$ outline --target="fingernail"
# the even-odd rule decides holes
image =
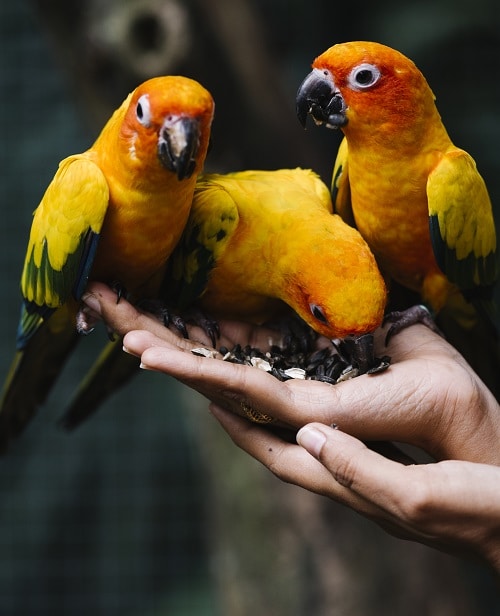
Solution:
[[[314,428],[307,426],[305,426],[299,430],[296,437],[297,443],[305,449],[312,455],[317,458],[319,458],[322,448],[326,441],[326,436],[320,431]]]
[[[100,303],[96,296],[90,293],[84,293],[81,298],[83,303],[99,315],[101,315],[101,308]]]
[[[139,366],[140,369],[147,370],[152,370],[152,368],[142,362],[141,362]]]

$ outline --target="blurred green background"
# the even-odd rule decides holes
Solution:
[[[47,404],[0,464],[0,615],[151,615],[210,616],[248,614],[291,615],[349,614],[461,615],[498,613],[493,581],[486,569],[391,538],[347,510],[280,483],[230,444],[207,416],[205,402],[167,377],[145,373],[106,404],[94,418],[69,437],[54,425],[104,334],[101,329],[83,343]],[[358,39],[379,40],[411,56],[427,77],[453,141],[473,154],[496,205],[500,199],[500,36],[498,12],[494,0],[391,1],[344,3],[292,0],[38,0],[0,4],[0,133],[2,318],[0,322],[0,374],[6,374],[14,348],[19,305],[18,283],[32,214],[60,159],[88,148],[111,112],[137,83],[157,73],[181,73],[195,78],[212,91],[217,105],[208,170],[225,171],[247,168],[312,167],[328,182],[338,135],[324,130],[302,130],[294,114],[295,92],[315,56],[335,42]],[[320,529],[325,542],[310,539]]]

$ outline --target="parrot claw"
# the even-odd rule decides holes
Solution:
[[[95,328],[95,324],[102,319],[93,315],[86,307],[83,307],[78,310],[76,317],[76,329],[79,335],[88,335],[92,333]]]
[[[117,297],[116,303],[118,304],[122,298],[127,298],[127,291],[124,285],[118,281],[114,281],[110,286],[112,290],[116,293]]]
[[[210,338],[211,342],[213,348],[216,348],[217,340],[220,336],[220,328],[218,322],[212,319],[206,315],[200,312],[196,317],[196,321],[197,325],[201,327],[206,335]]]
[[[185,339],[189,339],[189,335],[187,329],[185,320],[181,316],[177,315],[164,314],[164,323],[166,327],[173,325]]]
[[[164,325],[167,329],[172,324],[184,338],[189,340],[189,336],[184,318],[171,312],[171,310],[166,305],[161,305],[159,309],[156,311]]]
[[[190,321],[202,329],[205,334],[209,337],[213,348],[216,348],[217,340],[220,336],[220,330],[218,322],[208,316],[202,311],[198,309],[191,308],[186,316],[186,320],[178,316],[172,322],[183,334],[185,338],[189,338],[185,325],[186,321]],[[184,333],[181,328],[183,327]],[[182,323],[182,326],[178,324]]]
[[[138,304],[141,309],[152,314],[161,321],[166,328],[173,325],[185,339],[189,338],[188,332],[186,326],[186,322],[183,318],[176,314],[164,303],[160,300],[155,300],[150,299],[146,300],[143,300]]]
[[[442,336],[444,335],[437,326],[428,308],[422,304],[418,304],[401,311],[393,311],[385,315],[383,324],[392,323],[386,335],[385,341],[386,347],[393,336],[410,326],[417,323],[421,323],[425,325],[433,331]]]
[[[154,314],[162,321],[165,327],[174,326],[184,338],[189,339],[189,334],[186,325],[189,321],[200,327],[209,338],[213,347],[216,348],[217,340],[220,336],[220,330],[218,322],[210,318],[199,309],[191,308],[183,316],[176,314],[165,304],[157,300],[147,300],[140,303],[142,309]]]

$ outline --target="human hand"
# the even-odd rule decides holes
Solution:
[[[376,523],[389,533],[399,538],[415,541],[452,554],[484,560],[500,577],[500,467],[491,465],[453,460],[447,460],[432,464],[406,466],[388,459],[370,449],[359,440],[341,431],[319,423],[310,423],[298,431],[296,445],[284,442],[280,437],[217,406],[211,405],[212,412],[236,444],[269,468],[278,478],[334,500],[353,509]]]
[[[414,326],[394,337],[387,348],[383,347],[384,331],[376,333],[376,347],[392,357],[392,366],[383,373],[361,376],[332,386],[321,382],[297,379],[281,382],[266,372],[253,368],[195,356],[189,351],[196,346],[209,345],[208,338],[200,328],[190,328],[190,340],[185,339],[166,328],[152,316],[138,311],[123,300],[116,304],[116,295],[104,285],[93,284],[89,289],[99,311],[110,326],[123,335],[129,332],[124,341],[128,351],[140,356],[144,367],[169,373],[223,407],[241,414],[242,406],[273,417],[281,423],[297,429],[309,422],[320,422],[326,425],[335,424],[343,431],[365,441],[397,441],[412,444],[424,450],[437,460],[456,459],[500,465],[500,409],[493,396],[457,352],[444,340],[424,326]],[[220,344],[230,347],[236,342],[247,344],[266,350],[270,344],[279,344],[279,332],[236,322],[220,322],[221,330]]]
[[[150,316],[140,313],[126,302],[116,303],[116,296],[103,285],[92,285],[96,307],[110,325],[125,336],[124,344],[130,352],[139,355],[144,366],[170,374],[217,402],[211,410],[235,442],[282,479],[342,502],[375,521],[395,535],[422,542],[449,551],[470,551],[482,556],[498,570],[500,566],[500,505],[497,489],[500,474],[499,463],[498,441],[500,429],[499,407],[493,397],[456,351],[441,338],[422,326],[415,326],[394,337],[387,350],[394,360],[389,370],[372,376],[365,375],[333,386],[321,382],[295,380],[280,382],[270,375],[253,368],[195,356],[189,351],[200,342],[180,338]],[[434,464],[403,466],[368,449],[350,434],[364,440],[394,440],[419,446],[442,462]],[[247,343],[264,348],[275,341],[276,332],[243,324],[221,322],[221,344]],[[300,428],[295,446],[272,432],[237,416],[242,404],[277,418],[282,423]],[[195,327],[189,334],[206,345],[209,339]],[[379,331],[376,344],[381,345],[385,333]],[[333,424],[341,429],[327,427]]]

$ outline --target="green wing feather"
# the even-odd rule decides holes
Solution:
[[[427,188],[431,239],[437,263],[446,276],[461,289],[465,291],[480,287],[488,287],[494,284],[498,275],[498,267],[496,251],[496,234],[490,199],[484,182],[477,170],[474,160],[464,151],[454,147],[445,155],[429,177]]]
[[[226,247],[229,239],[237,227],[239,219],[238,210],[232,197],[224,188],[223,176],[207,175],[198,180],[189,219],[180,242],[170,259],[163,294],[167,301],[180,310],[187,308],[204,293],[212,270]]]
[[[94,258],[100,232],[109,200],[108,184],[101,170],[86,154],[69,157],[63,160],[34,215],[21,282],[21,290],[24,300],[18,333],[18,347],[22,348],[44,320],[57,308],[61,306],[72,296],[78,300],[85,287]]]
[[[161,296],[169,306],[181,311],[191,306],[203,293],[209,280],[210,274],[237,223],[238,215],[234,202],[219,183],[202,179],[198,181],[190,216],[182,237],[173,254],[169,257],[166,276],[163,282]],[[81,383],[75,396],[60,422],[65,429],[72,430],[82,423],[110,395],[139,372],[139,363],[137,359],[123,353],[121,338],[107,345],[85,378]]]

